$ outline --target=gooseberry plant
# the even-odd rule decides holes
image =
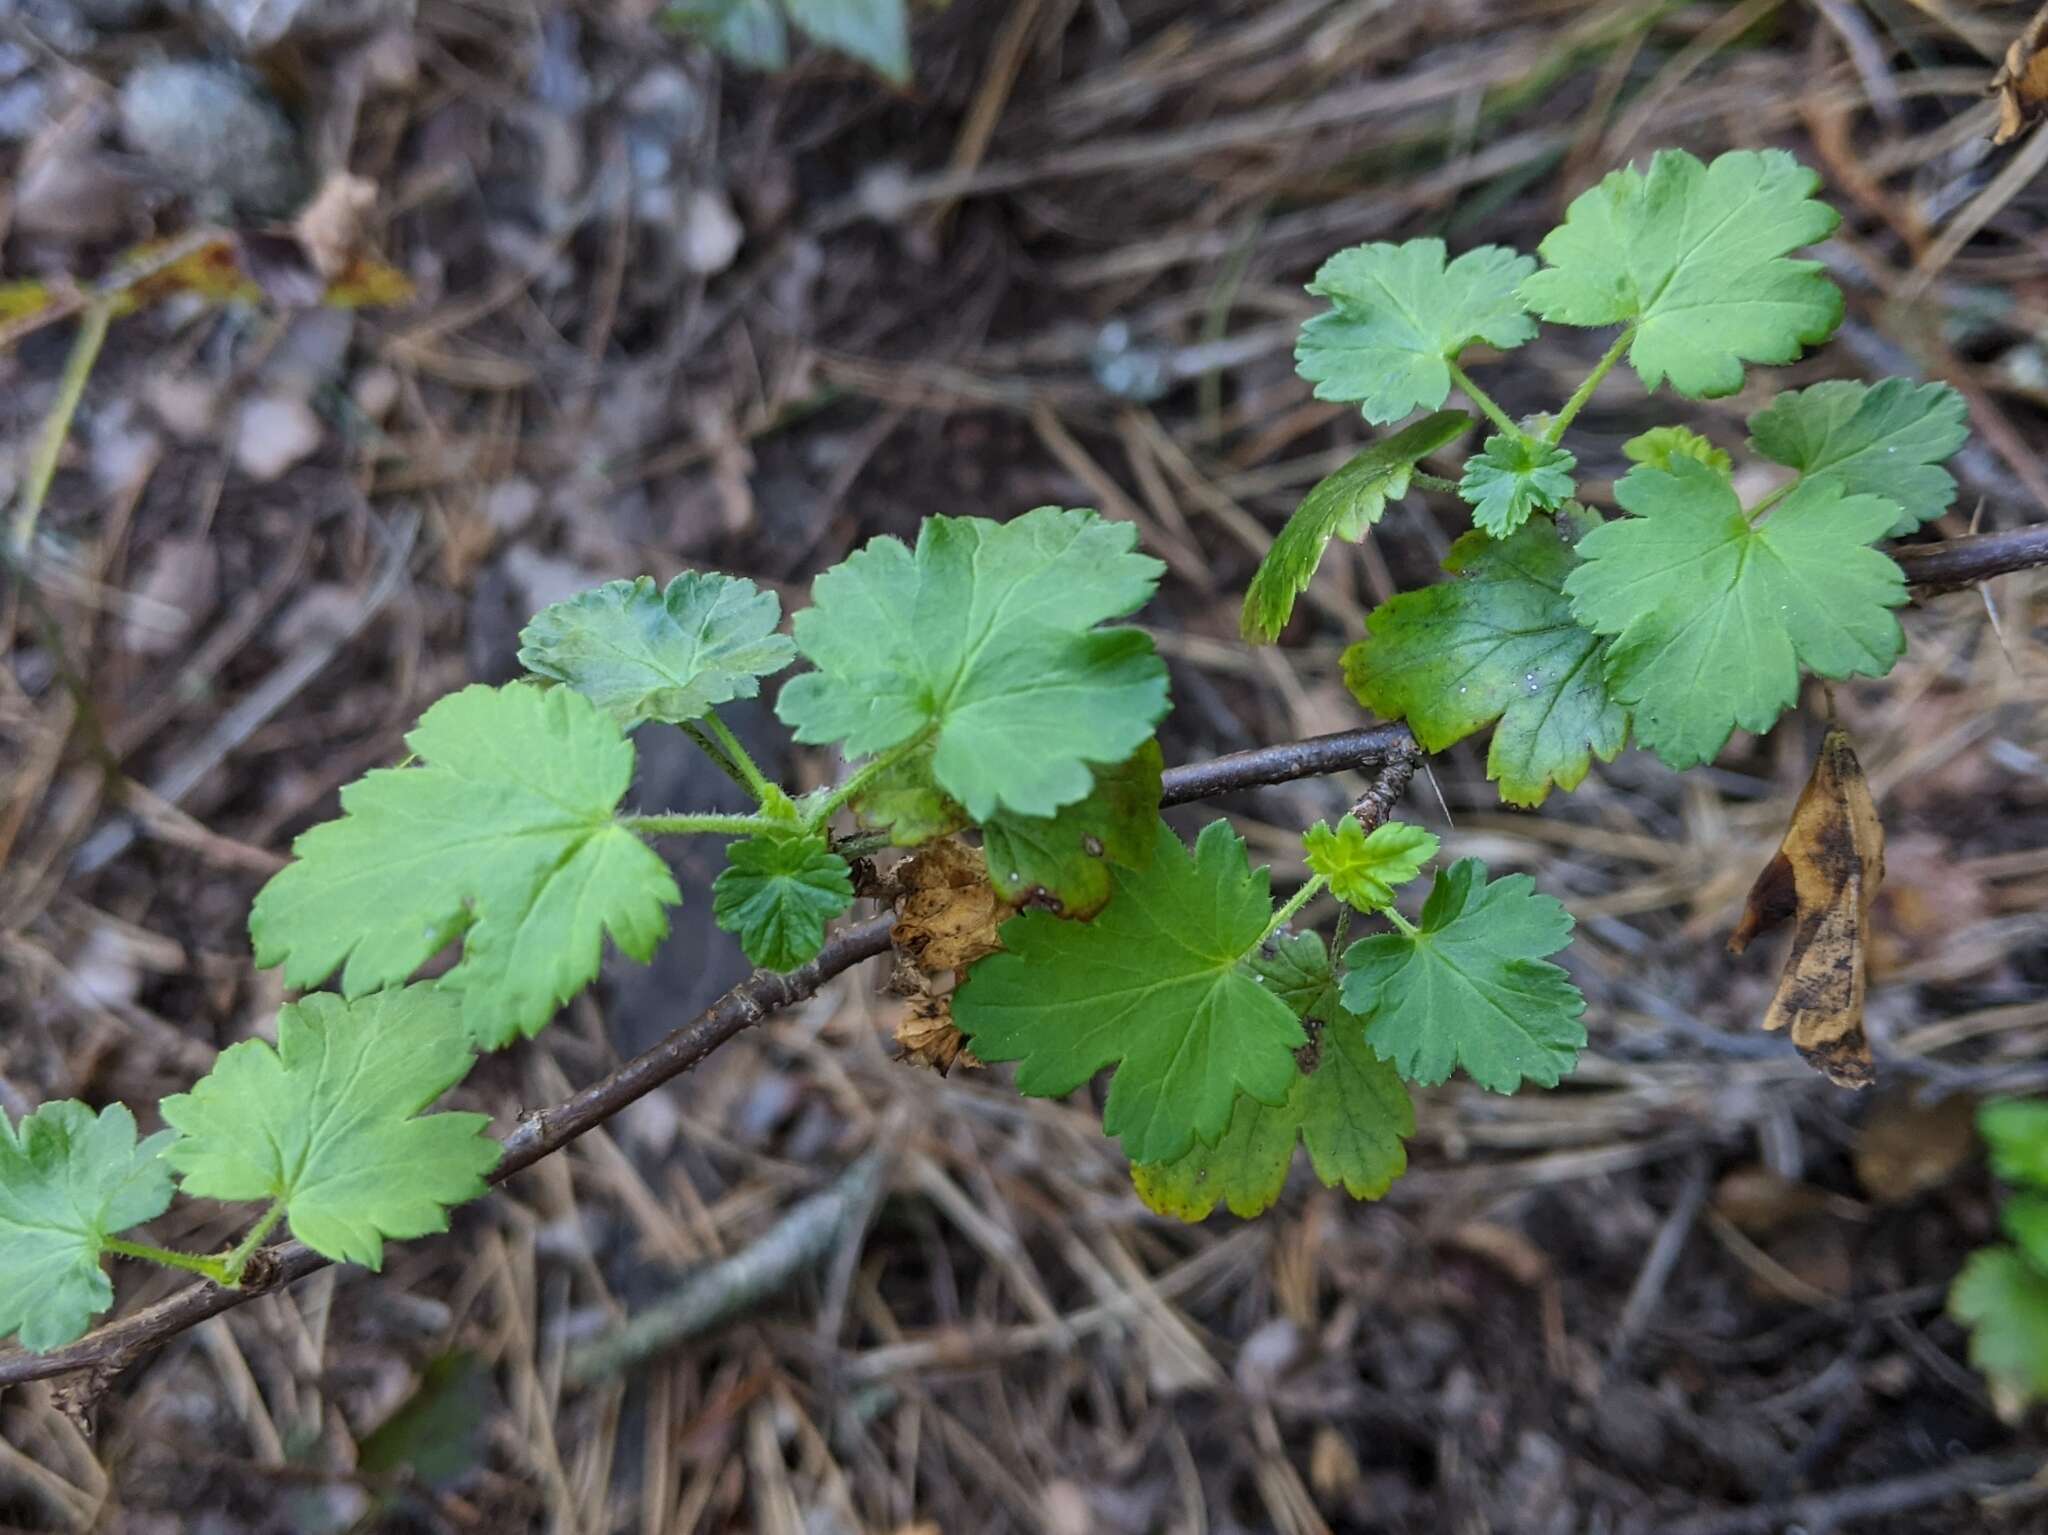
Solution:
[[[235,1044],[195,1088],[157,1106],[165,1130],[143,1138],[129,1109],[54,1102],[0,1132],[0,1326],[33,1350],[66,1343],[112,1302],[105,1255],[158,1260],[233,1286],[279,1221],[318,1254],[376,1266],[384,1243],[445,1228],[447,1208],[479,1193],[500,1152],[477,1114],[426,1111],[485,1052],[532,1035],[597,974],[605,943],[645,962],[682,896],[657,846],[676,837],[727,839],[711,911],[757,965],[784,971],[808,962],[855,900],[860,854],[977,837],[995,895],[1018,909],[950,995],[952,1019],[982,1062],[1014,1062],[1020,1092],[1064,1096],[1109,1071],[1102,1124],[1124,1146],[1143,1200],[1181,1218],[1262,1211],[1278,1198],[1299,1144],[1321,1182],[1373,1199],[1404,1171],[1414,1086],[1465,1076],[1497,1093],[1558,1083],[1584,1048],[1583,997],[1557,963],[1573,919],[1524,874],[1496,878],[1471,857],[1437,868],[1417,909],[1400,903],[1438,856],[1439,840],[1374,800],[1302,837],[1308,880],[1280,904],[1228,821],[1209,823],[1190,848],[1162,820],[1158,728],[1169,708],[1167,671],[1147,633],[1121,623],[1149,600],[1162,571],[1125,523],[1049,506],[1005,521],[931,516],[913,544],[878,537],[817,579],[785,635],[777,596],[717,572],[613,582],[546,609],[521,635],[527,680],[441,698],[406,737],[411,757],[343,789],[340,817],[307,830],[251,909],[255,960],[307,994],[281,1011],[276,1040]],[[1764,731],[1797,699],[1801,677],[1881,676],[1902,652],[1903,575],[1875,542],[1938,515],[1956,492],[1941,464],[1964,440],[1962,402],[1940,385],[1828,383],[1781,394],[1751,419],[1751,450],[1789,473],[1745,507],[1726,451],[1678,424],[1636,437],[1609,518],[1578,499],[1569,429],[1616,366],[1693,399],[1735,392],[1752,364],[1786,364],[1833,333],[1843,299],[1816,263],[1791,256],[1835,227],[1812,174],[1783,153],[1661,154],[1586,191],[1534,258],[1491,246],[1452,258],[1436,239],[1347,249],[1322,266],[1297,357],[1318,395],[1400,428],[1311,490],[1250,584],[1242,621],[1249,641],[1277,640],[1332,537],[1358,538],[1413,487],[1457,494],[1474,524],[1449,551],[1449,581],[1392,597],[1344,659],[1358,700],[1433,751],[1492,727],[1487,769],[1506,802],[1532,807],[1635,739],[1678,769],[1711,760],[1736,728]],[[1512,420],[1464,370],[1477,349],[1523,346],[1542,322],[1617,329],[1611,346],[1553,416]],[[745,814],[625,809],[639,730],[679,728],[754,801]],[[796,796],[768,778],[718,711],[801,660],[774,703],[796,742],[839,749],[848,766],[836,785]],[[256,1205],[244,1239],[221,1254],[174,1253],[122,1235],[166,1209],[174,1192]],[[1454,481],[1421,469],[1472,424],[1446,405],[1458,389],[1493,427]],[[1300,920],[1324,892],[1339,909],[1332,942]]]

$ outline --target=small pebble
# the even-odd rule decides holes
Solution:
[[[181,191],[198,201],[261,217],[276,217],[288,213],[307,191],[307,177],[294,127],[275,102],[237,68],[192,61],[155,61],[137,68],[123,85],[118,101],[123,143]]]
[[[324,435],[320,419],[303,400],[283,395],[262,396],[244,403],[237,422],[233,453],[235,465],[258,483],[274,481],[318,450]]]

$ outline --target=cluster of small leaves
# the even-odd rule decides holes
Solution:
[[[1145,870],[1112,869],[1115,891],[1101,915],[1085,925],[1027,911],[1003,927],[1004,951],[976,965],[954,998],[954,1018],[982,1060],[1018,1062],[1017,1085],[1025,1094],[1061,1096],[1113,1066],[1103,1128],[1123,1141],[1140,1194],[1159,1211],[1199,1221],[1221,1201],[1239,1215],[1255,1214],[1277,1199],[1299,1141],[1321,1181],[1363,1198],[1378,1197],[1405,1166],[1400,1142],[1414,1127],[1406,1081],[1439,1084],[1459,1066],[1484,1087],[1511,1093],[1525,1080],[1552,1086],[1584,1045],[1583,998],[1548,957],[1568,942],[1571,919],[1522,875],[1488,883],[1478,862],[1464,859],[1437,877],[1417,924],[1404,919],[1394,900],[1438,849],[1433,833],[1395,822],[1368,832],[1351,818],[1307,831],[1303,848],[1314,879],[1356,910],[1386,918],[1394,931],[1359,938],[1333,965],[1317,936],[1277,931],[1265,871],[1251,869],[1243,843],[1223,821],[1206,827],[1191,853],[1162,823]]]
[[[1312,491],[1252,583],[1243,629],[1255,641],[1277,637],[1331,535],[1360,536],[1456,434],[1441,427],[1452,388],[1462,388],[1500,427],[1466,460],[1454,487],[1470,507],[1474,531],[1457,541],[1445,566],[1453,580],[1383,603],[1344,663],[1360,702],[1409,726],[1432,751],[1494,726],[1487,767],[1506,802],[1532,806],[1618,752],[1629,736],[1677,769],[1713,760],[1735,730],[1766,731],[1797,698],[1801,677],[1883,676],[1903,651],[1904,576],[1876,543],[1917,528],[1952,505],[1957,486],[1943,464],[1966,439],[1964,401],[1945,384],[1829,382],[1783,393],[1749,418],[1751,452],[1795,477],[1746,507],[1734,489],[1730,454],[1685,426],[1655,427],[1624,446],[1632,467],[1613,490],[1623,516],[1606,521],[1580,504],[1564,433],[1605,371],[1625,357],[1645,388],[1705,399],[1737,391],[1750,365],[1789,363],[1834,333],[1844,305],[1819,263],[1792,254],[1831,233],[1838,215],[1814,196],[1819,178],[1783,151],[1730,152],[1707,164],[1681,151],[1659,151],[1645,172],[1624,167],[1581,195],[1533,258],[1488,246],[1451,260],[1438,240],[1359,246],[1330,258],[1309,288],[1331,306],[1303,325],[1296,360],[1319,398],[1356,403],[1368,422],[1393,423],[1415,410],[1438,412],[1360,454],[1381,494],[1364,516],[1332,513],[1347,468]],[[1509,421],[1459,368],[1474,344],[1510,349],[1534,337],[1537,321],[1620,329],[1607,359],[1559,415],[1524,426]]]
[[[310,1248],[334,1260],[380,1266],[383,1241],[446,1230],[448,1207],[476,1196],[501,1155],[482,1114],[422,1112],[467,1072],[474,1058],[455,994],[411,987],[350,1002],[332,995],[311,996],[280,1011],[277,1046],[255,1039],[224,1050],[205,1079],[157,1106],[167,1129],[140,1140],[132,1111],[117,1104],[95,1113],[77,1101],[50,1102],[13,1125],[0,1113],[0,1335],[14,1331],[25,1348],[44,1351],[74,1339],[113,1299],[102,1256],[179,1257],[128,1243],[121,1234],[163,1213],[177,1188],[190,1195],[233,1201],[263,1201]],[[244,1253],[185,1262],[225,1283],[235,1282]]]
[[[679,0],[663,13],[668,23],[699,36],[733,61],[758,69],[779,71],[789,63],[789,27],[793,27],[816,44],[865,64],[897,86],[909,85],[912,71],[907,0]]]
[[[2012,1187],[2001,1209],[2001,1221],[2010,1243],[1982,1248],[1970,1257],[1949,1293],[1948,1310],[1971,1331],[1970,1358],[2014,1407],[2048,1399],[2048,1100],[1990,1102],[1979,1111],[1979,1128],[1990,1150],[1993,1172]]]

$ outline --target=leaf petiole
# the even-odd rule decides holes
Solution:
[[[1500,405],[1496,402],[1469,377],[1456,361],[1448,361],[1448,368],[1454,382],[1467,396],[1500,430],[1516,440],[1525,440],[1529,435],[1509,417]]]
[[[1254,948],[1264,944],[1288,924],[1301,909],[1325,888],[1327,881],[1325,876],[1318,874],[1313,876],[1285,903],[1277,910]]]
[[[716,740],[695,721],[679,723],[678,727],[699,748],[718,770],[740,787],[751,792],[751,787],[737,765],[728,756]]]
[[[815,831],[825,826],[836,812],[854,799],[882,774],[926,744],[932,732],[928,727],[901,743],[880,753],[847,779],[806,818],[805,829]]]
[[[1543,439],[1553,447],[1560,443],[1564,433],[1589,401],[1598,386],[1623,357],[1636,336],[1636,326],[1632,324],[1625,327],[1585,380],[1567,401],[1553,420]]]
[[[103,1237],[100,1244],[103,1250],[121,1256],[152,1262],[164,1266],[200,1275],[227,1288],[234,1288],[234,1281],[228,1278],[226,1263],[223,1258],[193,1254],[113,1237]]]
[[[701,813],[650,814],[619,817],[619,823],[643,838],[677,835],[751,835],[775,823],[761,815]]]
[[[230,1288],[238,1286],[251,1258],[285,1214],[285,1201],[281,1198],[275,1200],[241,1241],[221,1259],[227,1276],[219,1281]]]
[[[757,802],[766,802],[775,787],[769,783],[743,744],[714,711],[705,714],[702,723],[719,745],[741,783]]]

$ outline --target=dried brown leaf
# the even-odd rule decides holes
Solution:
[[[922,847],[897,871],[899,919],[893,933],[894,946],[924,973],[959,971],[1001,948],[998,927],[1016,912],[1016,907],[1003,900],[990,882],[982,852],[954,838],[942,838]]]
[[[1745,912],[1727,947],[1739,954],[1756,935],[1796,916],[1792,950],[1763,1025],[1769,1030],[1788,1029],[1800,1054],[1838,1086],[1862,1089],[1875,1079],[1864,1019],[1870,912],[1884,873],[1883,830],[1868,786],[1846,731],[1833,726],[1824,739],[1813,774],[1797,802],[1784,841],[1751,890]]]
[[[2009,143],[2048,110],[2048,5],[2043,6],[2009,47],[2003,63],[1990,82],[1989,91],[1998,98],[1999,122],[1993,136],[1994,145]]]
[[[973,1069],[983,1065],[967,1047],[965,1037],[953,1023],[950,996],[927,990],[911,998],[895,1029],[895,1040],[903,1049],[902,1059],[911,1064],[930,1068],[943,1077],[957,1064]]]

